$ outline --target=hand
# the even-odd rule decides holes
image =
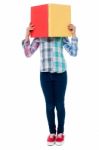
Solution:
[[[72,36],[76,36],[76,28],[73,24],[69,24],[68,27],[68,29],[72,35]]]
[[[34,30],[35,28],[35,26],[34,25],[30,23],[28,27],[26,29],[26,39],[29,38],[30,34],[30,32]]]

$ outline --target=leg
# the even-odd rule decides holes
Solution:
[[[41,86],[44,94],[46,105],[46,111],[48,123],[49,127],[50,133],[56,133],[55,124],[55,111],[54,113],[55,107],[55,103],[53,97],[53,84],[50,78],[50,73],[48,72],[41,72],[40,75]]]
[[[65,73],[56,74],[56,77],[54,81],[54,92],[55,104],[57,112],[58,122],[58,126],[57,133],[60,134],[58,133],[63,133],[64,132],[64,128],[65,116],[65,108],[64,104],[65,94],[67,82],[67,72],[63,72]]]

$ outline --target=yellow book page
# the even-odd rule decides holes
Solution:
[[[49,37],[60,37],[67,36],[71,36],[71,34],[68,29],[68,27],[67,29],[68,26],[71,22],[71,6],[67,5],[53,4],[49,4],[48,7],[48,15],[49,13],[48,22],[49,22],[48,25],[49,25],[48,29]]]

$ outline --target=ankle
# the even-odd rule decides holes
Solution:
[[[62,133],[58,133],[57,136],[60,137],[64,134]]]
[[[50,133],[49,136],[52,137],[57,135],[54,133]]]

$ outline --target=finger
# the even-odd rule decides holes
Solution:
[[[70,26],[72,26],[72,24],[67,25]]]
[[[34,30],[35,27],[30,27],[29,31],[30,29],[30,31]]]
[[[72,24],[70,24],[70,26],[75,26]]]
[[[75,26],[74,25],[71,25],[67,27],[70,28],[75,29]]]
[[[33,25],[31,26],[29,27],[33,29],[36,27]]]
[[[32,25],[31,24],[30,28],[34,28],[36,26]]]
[[[76,27],[72,24],[71,24],[67,27],[72,28]]]
[[[73,30],[73,27],[71,26],[68,27],[69,30]]]
[[[33,27],[34,25],[34,23],[33,25],[31,21],[29,24],[29,27]]]
[[[71,28],[68,30],[73,31],[73,29]]]

